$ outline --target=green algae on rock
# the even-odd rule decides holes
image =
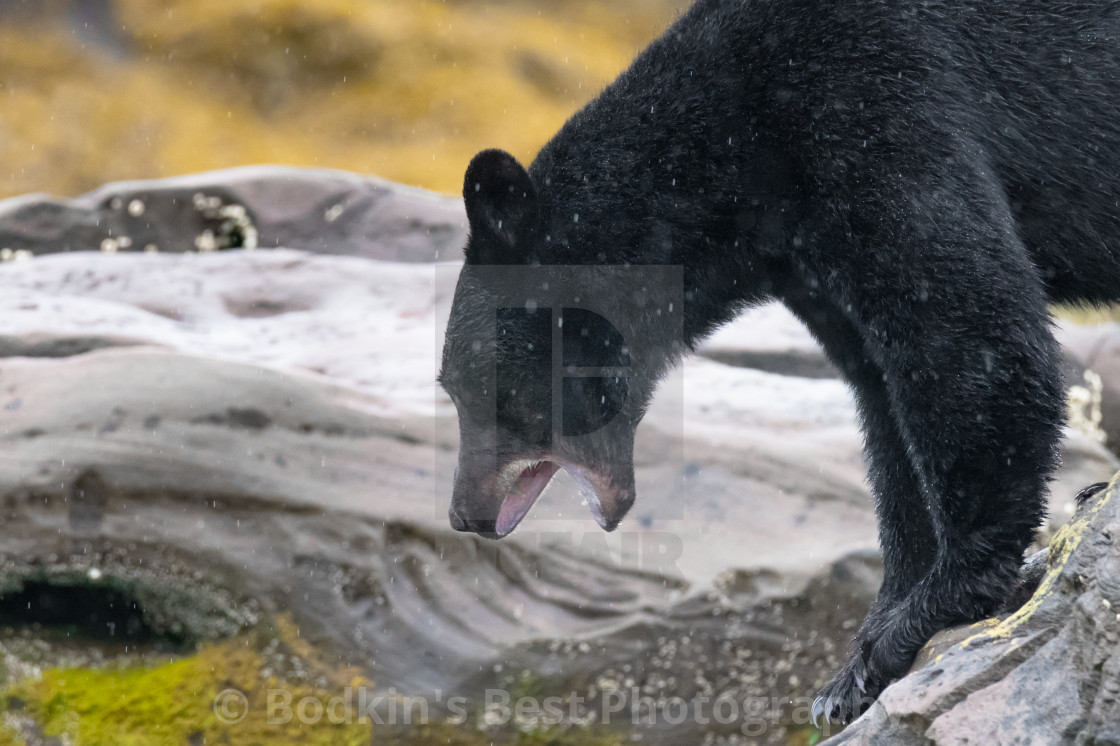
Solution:
[[[306,640],[289,617],[282,615],[273,622],[222,642],[208,643],[185,655],[135,654],[131,661],[126,655],[95,665],[45,667],[29,666],[7,678],[23,677],[0,690],[6,709],[0,728],[0,746],[26,746],[52,737],[76,746],[179,746],[186,744],[345,746],[363,746],[371,742],[399,746],[481,746],[490,744],[528,746],[620,746],[622,739],[606,729],[586,726],[530,727],[511,722],[496,728],[484,727],[475,707],[448,715],[429,708],[418,699],[378,691],[358,669],[327,660],[328,655]],[[376,701],[375,715],[372,721],[367,708]]]

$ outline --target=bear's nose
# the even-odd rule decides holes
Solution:
[[[454,507],[449,510],[449,519],[452,528],[457,531],[469,531],[468,522],[461,516]]]

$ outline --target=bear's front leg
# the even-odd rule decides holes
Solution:
[[[917,474],[907,453],[906,442],[896,425],[883,371],[872,359],[857,327],[827,298],[792,281],[783,291],[782,300],[803,322],[822,345],[831,362],[841,371],[854,393],[862,429],[868,436],[865,443],[865,456],[879,524],[886,531],[880,536],[885,576],[876,599],[852,644],[860,648],[880,635],[888,617],[932,567],[937,554],[937,540]],[[889,683],[867,668],[864,655],[853,652],[843,672],[822,692],[814,713],[815,720],[825,711],[844,721],[859,713]]]
[[[1057,346],[1051,334],[1044,287],[1016,233],[1000,187],[973,156],[947,158],[917,173],[897,163],[863,176],[859,193],[834,209],[841,229],[803,237],[791,251],[798,282],[845,319],[852,332],[834,348],[859,347],[867,363],[841,367],[857,392],[879,510],[880,535],[887,573],[884,589],[852,644],[848,661],[814,704],[814,714],[850,722],[892,680],[906,673],[920,647],[938,630],[993,614],[1015,582],[1023,553],[1043,517],[1046,483],[1057,462],[1057,447],[1064,410]],[[924,525],[933,530],[933,549],[919,541]],[[870,381],[877,370],[882,387]]]

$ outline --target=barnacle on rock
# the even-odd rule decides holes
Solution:
[[[202,253],[231,249],[253,250],[257,247],[259,233],[248,212],[243,205],[233,203],[224,204],[219,196],[207,196],[198,192],[193,198],[193,206],[206,220],[218,222],[217,228],[207,228],[195,238],[194,245]]]

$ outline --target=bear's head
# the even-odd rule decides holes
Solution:
[[[515,528],[561,468],[577,481],[594,517],[605,530],[614,530],[635,500],[634,437],[657,380],[673,355],[669,327],[648,305],[649,288],[628,280],[623,266],[558,266],[547,261],[550,243],[561,237],[546,235],[538,193],[528,172],[509,153],[487,149],[474,158],[465,176],[464,195],[470,232],[447,329],[439,381],[458,409],[460,449],[449,516],[454,528],[493,538],[503,537]]]

